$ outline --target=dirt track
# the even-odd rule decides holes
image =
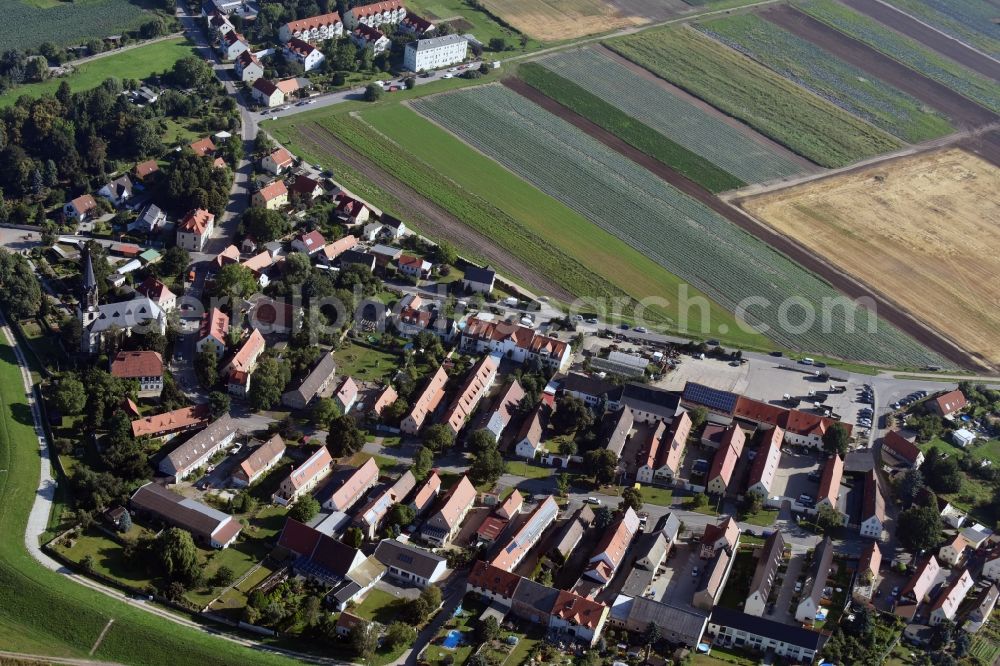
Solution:
[[[865,297],[873,299],[878,305],[878,316],[893,324],[925,346],[964,368],[980,369],[979,363],[940,334],[913,318],[909,313],[875,290],[847,275],[797,243],[759,223],[741,210],[722,201],[696,184],[597,125],[539,92],[519,79],[509,78],[503,81],[504,85],[585,132],[590,136],[648,170],[675,187],[704,204],[730,221],[828,282],[837,290],[853,299]]]
[[[964,128],[974,128],[997,121],[998,116],[939,83],[926,77],[877,51],[810,17],[789,6],[780,5],[767,8],[759,12],[760,16],[808,41],[817,45],[845,61],[896,87],[949,116]]]
[[[920,42],[926,46],[964,65],[969,68],[1000,82],[1000,63],[984,55],[977,52],[958,41],[942,34],[905,14],[876,0],[842,0],[843,4],[871,17],[891,28]]]
[[[306,138],[316,143],[320,149],[342,161],[375,185],[395,198],[405,207],[405,215],[427,236],[450,240],[461,250],[483,258],[504,275],[535,290],[565,301],[571,301],[576,297],[563,287],[536,271],[531,265],[504,251],[503,247],[494,240],[474,230],[449,212],[421,195],[345,144],[327,130],[311,124],[303,124],[299,129]]]
[[[976,154],[1000,168],[1000,131],[992,131],[969,139],[959,144],[964,148]]]

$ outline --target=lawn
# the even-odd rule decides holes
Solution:
[[[717,666],[720,664],[734,664],[738,666],[756,666],[759,662],[755,659],[737,652],[714,646],[711,650],[711,655],[694,654],[692,658],[691,664],[695,666]]]
[[[992,522],[991,518],[992,512],[988,505],[992,502],[993,490],[988,483],[963,472],[961,488],[957,493],[947,493],[939,495],[958,508],[969,513],[975,519],[988,524]],[[998,464],[996,459],[1000,454],[1000,440],[992,440],[984,444],[972,446],[969,450],[965,451],[946,441],[939,438],[935,438],[926,443],[917,445],[924,453],[932,447],[937,447],[939,451],[953,457],[969,453],[977,460],[988,459],[993,460],[994,465]]]
[[[384,382],[391,378],[398,368],[400,358],[396,355],[356,343],[350,342],[333,352],[339,374],[353,377],[359,381]]]
[[[688,28],[664,28],[646,31],[608,42],[608,46],[625,57],[727,113],[745,122],[758,131],[821,166],[838,167],[899,148],[901,144],[898,140],[801,88],[750,59]]]
[[[142,589],[153,582],[151,578],[141,567],[135,567],[125,560],[122,547],[101,531],[95,529],[81,535],[73,540],[72,547],[68,548],[61,544],[55,548],[66,557],[78,564],[89,556],[93,563],[93,570],[97,573],[121,582],[136,589]],[[132,532],[137,534],[140,530],[133,526]]]
[[[358,467],[362,465],[369,459],[374,459],[380,470],[384,473],[393,471],[404,466],[404,463],[396,459],[376,454],[372,454],[364,452],[358,452],[348,460],[348,464]]]
[[[500,24],[484,10],[462,0],[408,0],[406,8],[421,17],[436,23],[446,22],[456,19],[460,20],[453,25],[453,32],[462,33],[470,33],[487,48],[491,39],[502,38],[513,51],[504,52],[502,57],[507,58],[510,54],[529,52],[540,47],[541,43],[530,38],[523,48],[520,43],[521,33]],[[485,57],[489,58],[491,52],[488,51]]]
[[[0,50],[37,48],[44,41],[50,41],[58,45],[80,44],[94,38],[98,39],[138,27],[153,16],[141,8],[143,3],[130,0],[79,0],[69,3],[56,0],[4,0],[3,5],[3,20],[0,24]]]
[[[90,89],[99,86],[106,78],[127,79],[144,79],[155,73],[159,73],[171,68],[174,62],[194,53],[190,44],[184,37],[158,42],[133,49],[121,53],[100,58],[82,65],[71,75],[38,83],[19,86],[0,96],[0,107],[10,106],[22,95],[37,96],[54,93],[62,81],[66,81],[74,92]]]
[[[746,522],[751,524],[765,527],[769,527],[773,526],[778,516],[778,510],[771,510],[764,509],[754,514],[750,514],[740,518],[740,522]]]
[[[736,554],[727,583],[719,600],[719,605],[736,610],[741,610],[748,594],[751,582],[755,572],[756,564],[752,549],[739,549]]]
[[[507,470],[510,474],[531,479],[546,478],[553,475],[554,468],[530,463],[520,460],[512,460],[507,462]]]
[[[386,592],[377,588],[373,588],[366,595],[361,604],[355,607],[351,612],[359,617],[376,621],[384,625],[390,625],[395,619],[405,602]]]
[[[0,645],[9,650],[46,655],[87,658],[96,660],[169,666],[173,665],[222,666],[226,664],[287,664],[291,661],[276,655],[250,650],[198,631],[171,623],[85,587],[62,575],[43,568],[28,553],[20,536],[25,532],[28,513],[34,500],[39,471],[38,446],[12,350],[5,342],[0,345],[0,399],[4,420],[0,435],[0,487],[0,531],[11,538],[0,539]],[[96,640],[111,619],[115,620],[96,650],[90,654]]]
[[[643,485],[641,489],[642,497],[644,503],[649,504],[668,507],[672,506],[673,500],[672,490],[665,488]]]

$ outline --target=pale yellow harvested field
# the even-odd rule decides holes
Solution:
[[[521,32],[541,41],[553,41],[575,38],[648,23],[648,19],[642,17],[625,15],[610,3],[603,0],[480,0],[483,6]]]
[[[903,159],[744,200],[741,205],[754,216],[802,244],[848,274],[857,277],[913,313],[918,318],[992,364],[1000,364],[1000,168],[958,148]]]

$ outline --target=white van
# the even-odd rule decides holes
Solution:
[[[801,359],[801,363],[805,365],[809,365],[810,366],[815,364],[814,359],[808,357]]]

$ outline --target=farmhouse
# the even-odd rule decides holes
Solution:
[[[477,419],[474,427],[476,430],[485,429],[493,436],[496,441],[500,441],[501,436],[511,421],[525,395],[524,391],[519,382],[515,379],[495,398],[489,409],[484,410]]]
[[[956,566],[963,560],[965,551],[969,546],[968,542],[961,534],[957,534],[948,542],[939,549],[938,555],[941,561],[951,566]]]
[[[609,624],[640,634],[652,623],[659,627],[665,640],[694,648],[700,643],[708,621],[708,615],[688,604],[681,606],[657,601],[644,597],[632,598],[622,594],[614,601],[609,618]],[[787,625],[779,625],[787,629]]]
[[[699,552],[702,559],[714,558],[717,553],[722,550],[734,551],[738,545],[740,533],[738,523],[730,516],[723,519],[717,524],[710,523],[706,525],[701,539]]]
[[[152,516],[181,529],[190,532],[196,541],[213,548],[220,549],[226,548],[234,542],[242,529],[241,524],[229,515],[194,500],[186,498],[151,481],[137,489],[129,501],[136,512]]]
[[[463,36],[454,34],[444,36],[417,40],[407,44],[404,51],[403,63],[404,69],[415,72],[419,72],[447,67],[464,61],[468,52],[468,42]]]
[[[350,376],[344,378],[334,393],[334,399],[343,413],[349,413],[357,400],[358,394],[358,386]]]
[[[926,600],[937,579],[940,567],[934,555],[930,555],[917,569],[900,592],[900,600],[913,604],[918,604]]]
[[[336,373],[336,362],[332,354],[327,353],[320,360],[298,388],[284,393],[282,397],[282,403],[286,406],[293,409],[305,409],[317,394],[326,390],[329,386]]]
[[[298,20],[290,21],[282,25],[279,29],[278,37],[282,43],[287,43],[293,38],[312,43],[338,38],[343,34],[344,26],[340,16],[337,12],[328,13]]]

